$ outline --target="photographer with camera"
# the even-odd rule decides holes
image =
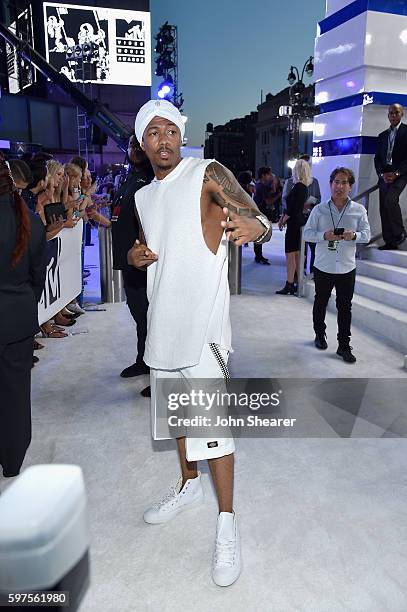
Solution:
[[[337,353],[346,363],[354,363],[357,359],[352,353],[352,348],[349,343],[351,334],[351,308],[355,282],[356,268],[356,243],[368,243],[370,239],[370,228],[365,208],[360,204],[353,201],[349,197],[355,178],[352,170],[342,167],[334,169],[330,176],[331,197],[329,201],[317,205],[312,211],[304,229],[304,241],[316,243],[316,252],[314,268],[315,294],[313,313],[313,322],[315,334],[315,347],[321,350],[327,349],[325,316],[327,304],[335,286],[338,328],[338,346]]]

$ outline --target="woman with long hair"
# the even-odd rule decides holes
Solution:
[[[18,475],[31,439],[31,415],[30,392],[34,337],[39,329],[37,305],[44,287],[46,268],[46,248],[45,229],[39,217],[30,211],[18,192],[3,154],[0,153],[0,463],[5,477],[12,477]]]
[[[282,295],[294,295],[296,291],[296,287],[294,282],[295,274],[299,272],[299,259],[301,236],[301,227],[305,224],[304,207],[308,197],[308,188],[312,181],[311,173],[309,164],[304,159],[298,159],[293,169],[293,179],[294,185],[286,200],[287,204],[287,209],[279,224],[280,230],[287,224],[287,228],[285,238],[285,248],[287,268],[287,280],[284,287],[275,293]]]
[[[67,203],[67,197],[66,197],[68,182],[68,178],[65,174],[63,165],[59,161],[55,159],[51,159],[46,162],[49,187],[52,192],[52,201],[55,202]]]

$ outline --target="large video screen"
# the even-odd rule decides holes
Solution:
[[[145,86],[151,86],[151,42],[150,12],[49,3],[44,2],[44,12],[46,53],[47,61],[55,68],[75,82],[84,80],[102,84],[115,84]]]
[[[17,54],[15,48],[6,41],[6,56],[8,77],[9,93],[14,94],[34,83],[36,79],[36,71],[34,66],[28,60]],[[18,15],[17,20],[17,25],[15,21],[8,26],[9,30],[32,47],[34,46],[33,41],[33,32],[31,4],[25,10]]]

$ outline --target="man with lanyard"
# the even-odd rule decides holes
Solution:
[[[113,268],[122,272],[124,287],[126,294],[128,307],[137,327],[137,357],[135,363],[124,369],[121,373],[121,377],[127,378],[149,373],[149,369],[144,362],[144,354],[147,329],[147,314],[148,304],[146,290],[146,276],[145,272],[138,270],[127,263],[127,254],[139,234],[139,225],[134,213],[134,198],[136,191],[150,183],[154,175],[150,163],[138,143],[136,138],[133,134],[129,139],[127,155],[130,166],[129,174],[117,193],[113,202],[112,211]],[[148,395],[148,388],[142,391],[142,395]]]
[[[136,241],[128,256],[128,262],[140,269],[147,269],[149,308],[145,360],[150,367],[153,436],[161,440],[159,417],[159,383],[169,378],[190,383],[195,379],[217,379],[227,377],[227,361],[231,345],[229,302],[227,238],[237,246],[253,241],[263,242],[270,239],[272,229],[269,221],[256,207],[252,199],[239,185],[233,174],[216,161],[181,157],[181,146],[185,128],[180,111],[168,101],[151,100],[140,109],[136,117],[135,132],[154,169],[155,177],[151,183],[136,193],[136,210],[141,222],[140,241]],[[228,586],[237,580],[241,570],[239,536],[236,517],[233,509],[234,439],[209,435],[199,438],[184,434],[177,438],[181,476],[175,488],[159,502],[149,507],[144,514],[144,521],[150,524],[165,523],[202,500],[203,494],[200,474],[197,470],[197,460],[208,460],[219,507],[212,571],[213,581],[220,586]]]
[[[391,104],[388,110],[388,115],[390,127],[379,134],[375,159],[375,166],[379,179],[380,213],[384,245],[380,246],[379,250],[396,250],[401,243],[405,240],[407,235],[403,223],[399,200],[401,194],[407,183],[407,126],[401,122],[404,112],[401,104]]]
[[[362,205],[351,200],[349,195],[355,180],[353,172],[348,168],[338,167],[330,175],[331,199],[327,202],[317,205],[312,211],[304,230],[304,241],[316,243],[316,254],[314,268],[315,294],[313,313],[313,322],[315,334],[315,346],[321,350],[327,349],[325,316],[328,303],[333,288],[335,286],[338,328],[338,346],[337,353],[346,363],[354,363],[356,359],[350,346],[351,326],[351,308],[355,282],[356,268],[356,243],[368,243],[370,239],[370,229],[366,211]]]

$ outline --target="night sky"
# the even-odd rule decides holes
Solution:
[[[251,0],[247,3],[240,0],[151,0],[152,36],[156,34],[160,26],[167,20],[178,27],[179,47],[179,88],[184,98],[184,112],[188,117],[187,129],[188,145],[195,146],[203,145],[206,122],[211,122],[217,125],[255,110],[260,101],[261,89],[264,97],[268,93],[276,93],[288,85],[286,80],[291,63],[300,69],[309,56],[313,54],[317,22],[325,17],[325,0],[313,0],[309,3],[302,0]],[[156,98],[157,86],[161,79],[153,76],[152,96]]]

